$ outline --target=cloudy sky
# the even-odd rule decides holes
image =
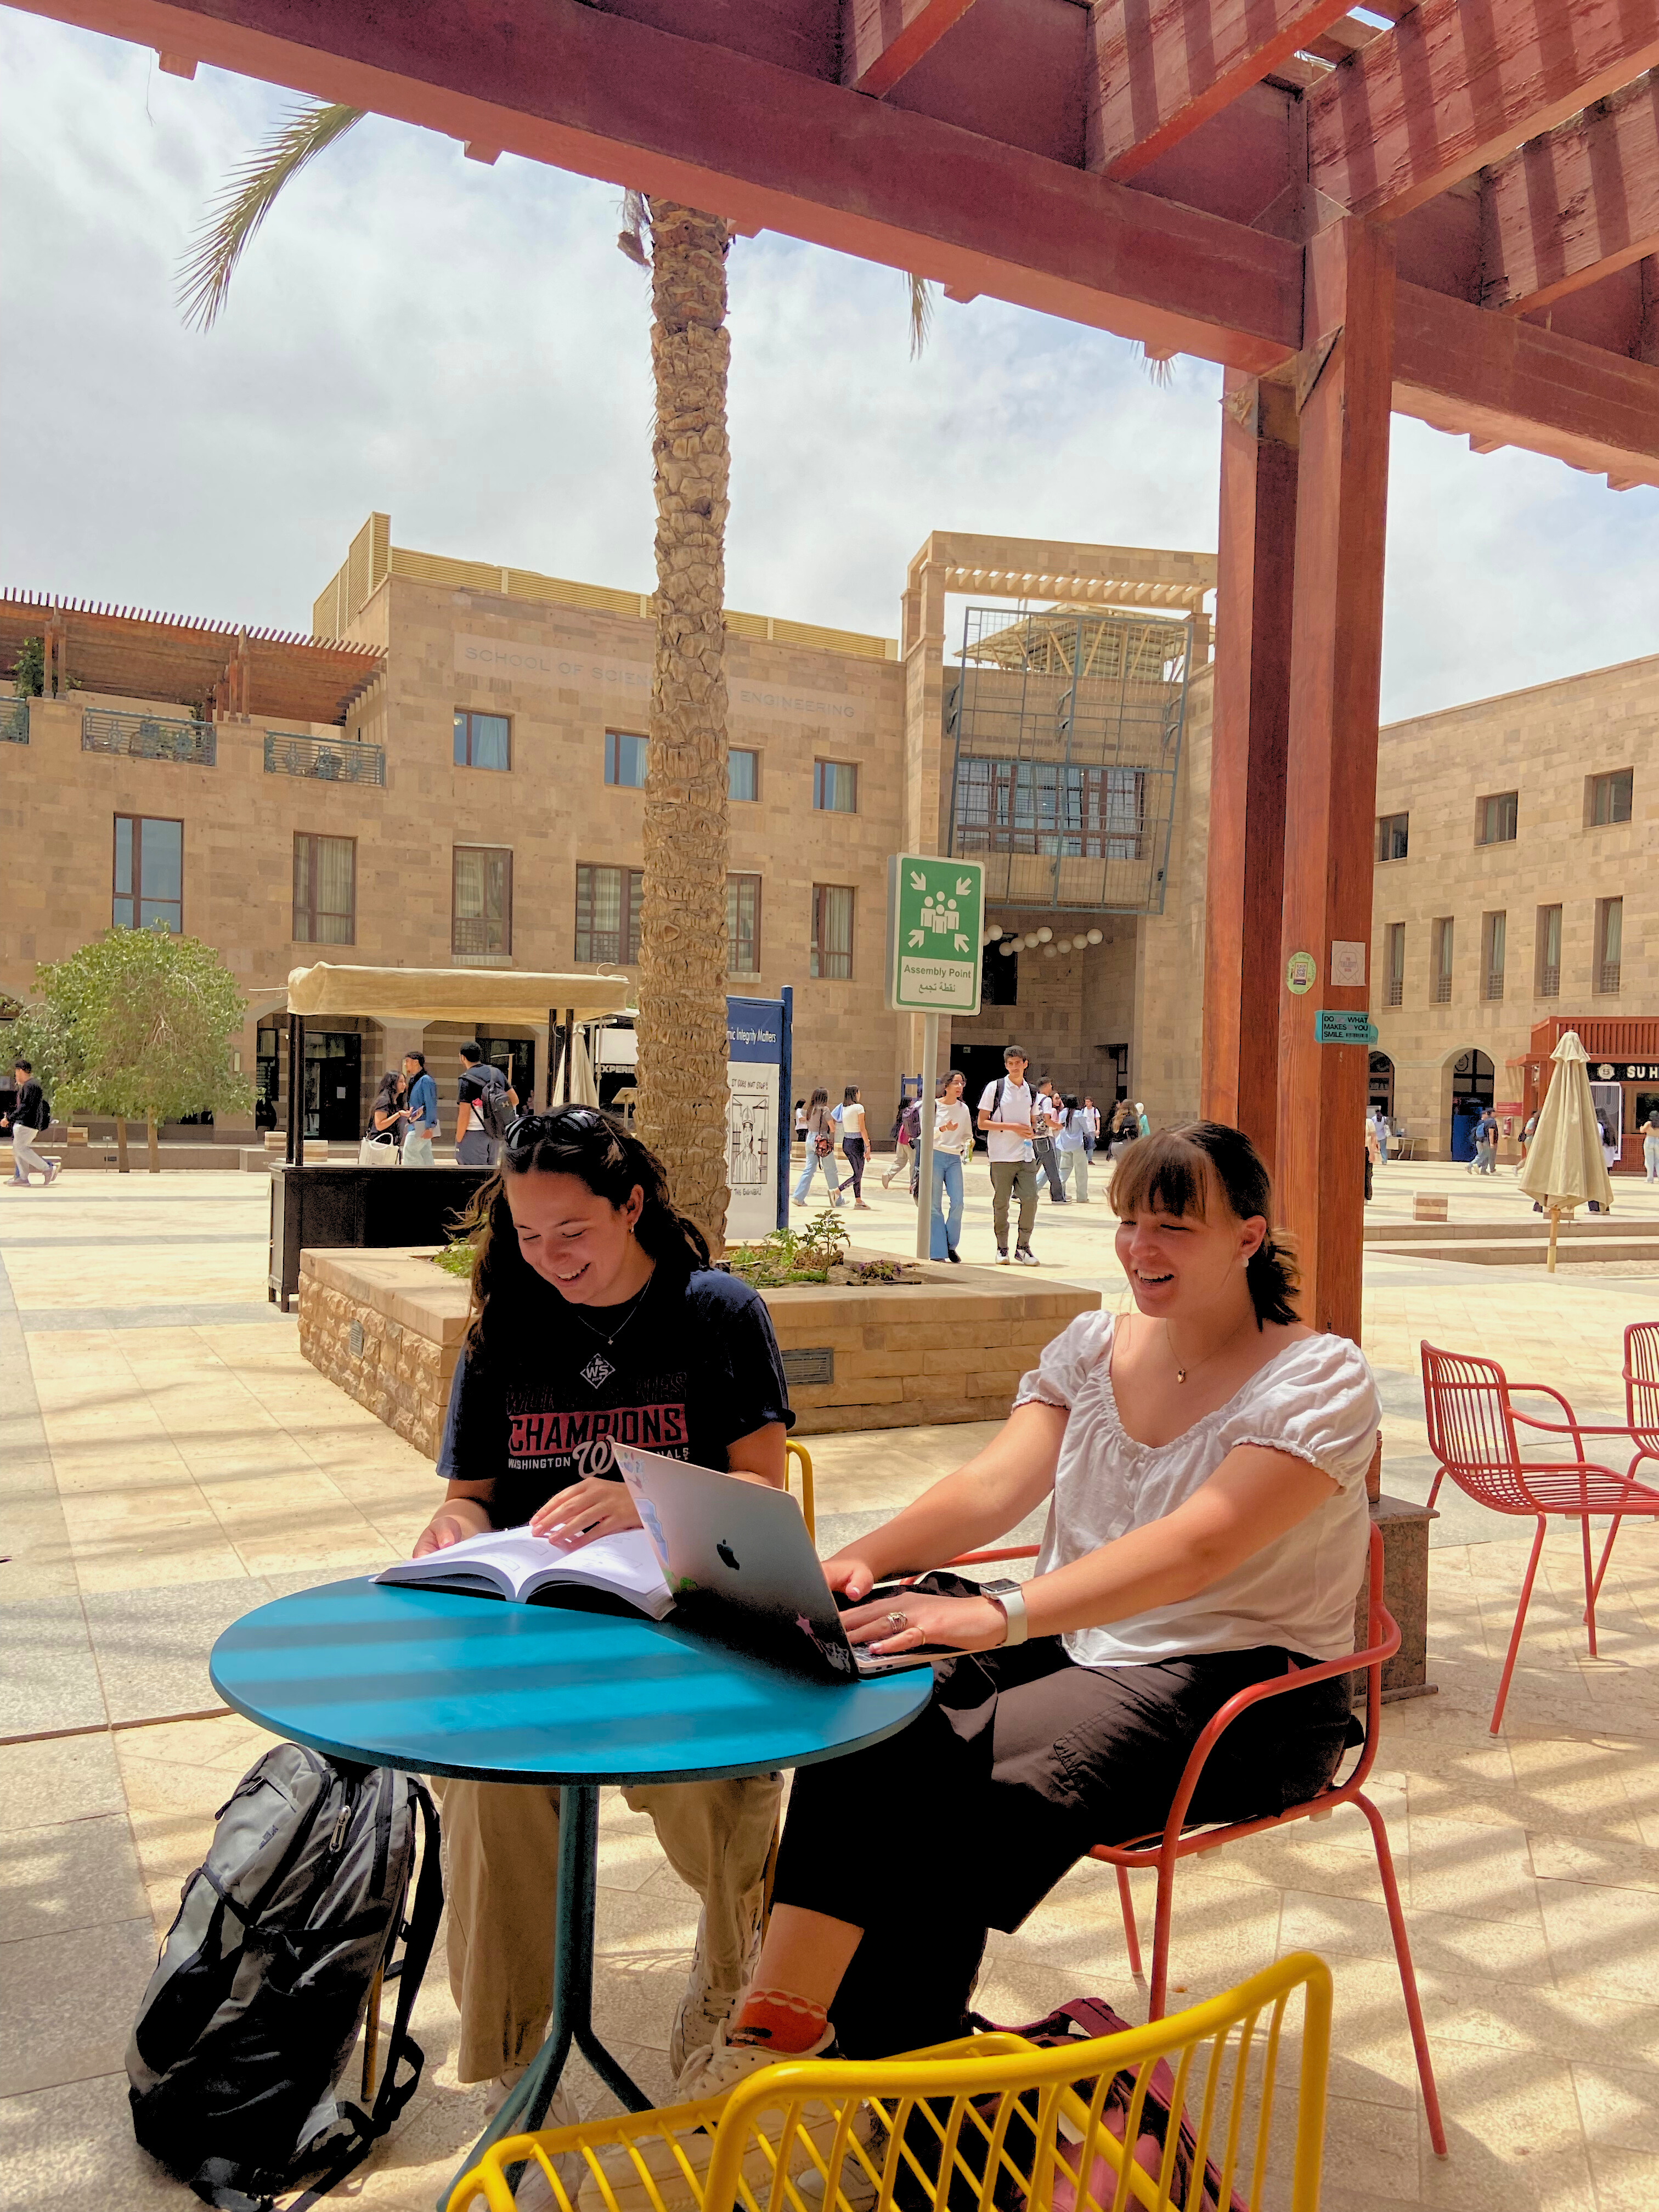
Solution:
[[[161,76],[150,54],[0,9],[0,325],[7,436],[0,451],[0,583],[298,629],[369,510],[389,512],[395,544],[641,590],[652,587],[647,279],[616,251],[617,192],[506,156],[493,169],[466,162],[453,142],[371,118],[294,185],[239,272],[228,311],[208,338],[184,331],[172,297],[178,258],[216,185],[289,104],[289,95],[205,70],[191,83]],[[892,635],[905,561],[935,527],[1207,550],[1215,545],[1218,370],[1182,361],[1171,389],[1155,390],[1127,344],[991,301],[940,305],[922,362],[910,362],[902,277],[768,234],[732,250],[732,489],[727,600],[747,610]],[[1535,456],[1486,455],[1396,417],[1389,514],[1383,711],[1391,719],[1623,659],[1659,647],[1659,491],[1622,493]]]

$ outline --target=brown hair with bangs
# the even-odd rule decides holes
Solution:
[[[1271,1183],[1265,1166],[1248,1137],[1234,1127],[1212,1121],[1196,1121],[1160,1132],[1134,1143],[1115,1166],[1109,1201],[1121,1219],[1144,1208],[1206,1220],[1209,1193],[1215,1188],[1231,1212],[1240,1222],[1259,1217],[1269,1224],[1266,1237],[1247,1265],[1247,1282],[1259,1328],[1267,1321],[1286,1325],[1299,1319],[1292,1303],[1300,1279],[1291,1248],[1273,1234]]]

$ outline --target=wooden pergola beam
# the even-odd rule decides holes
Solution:
[[[966,12],[974,0],[842,0],[842,82],[866,95],[881,96],[890,91]]]
[[[1659,62],[1659,0],[1423,0],[1387,33],[1352,55],[1306,94],[1309,172],[1313,187],[1354,213],[1401,216],[1631,82]]]
[[[1488,170],[1482,180],[1482,305],[1519,314],[1539,308],[1659,249],[1659,70],[1653,71],[1583,115],[1528,143]]]
[[[1115,0],[1091,11],[1089,28],[1086,165],[1118,182],[1127,181],[1346,13],[1346,0]]]

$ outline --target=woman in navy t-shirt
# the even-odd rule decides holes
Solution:
[[[478,1231],[467,1343],[454,1376],[439,1466],[447,1493],[414,1547],[417,1557],[489,1528],[525,1523],[568,1547],[639,1523],[627,1490],[615,1478],[590,1471],[610,1438],[781,1487],[790,1413],[780,1356],[763,1301],[747,1285],[710,1267],[703,1235],[672,1206],[660,1162],[620,1122],[592,1108],[522,1116],[507,1132],[498,1175],[480,1191],[471,1218]],[[454,1780],[444,1790],[444,1819],[449,1852],[449,1968],[463,2022],[457,2072],[463,2081],[494,2077],[503,2095],[541,2043],[550,2012],[558,1834],[557,1789]],[[708,2045],[744,1981],[757,1938],[765,1863],[775,1822],[780,1778],[629,1788],[629,1807],[649,1814],[670,1863],[703,1900],[696,1952],[670,2045],[675,2069]]]

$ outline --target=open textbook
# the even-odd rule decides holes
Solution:
[[[642,1529],[623,1530],[569,1552],[532,1533],[527,1525],[473,1537],[421,1558],[396,1562],[376,1576],[376,1582],[430,1588],[524,1602],[581,1604],[583,1591],[598,1594],[597,1609],[633,1611],[660,1620],[674,1604],[650,1541]]]

